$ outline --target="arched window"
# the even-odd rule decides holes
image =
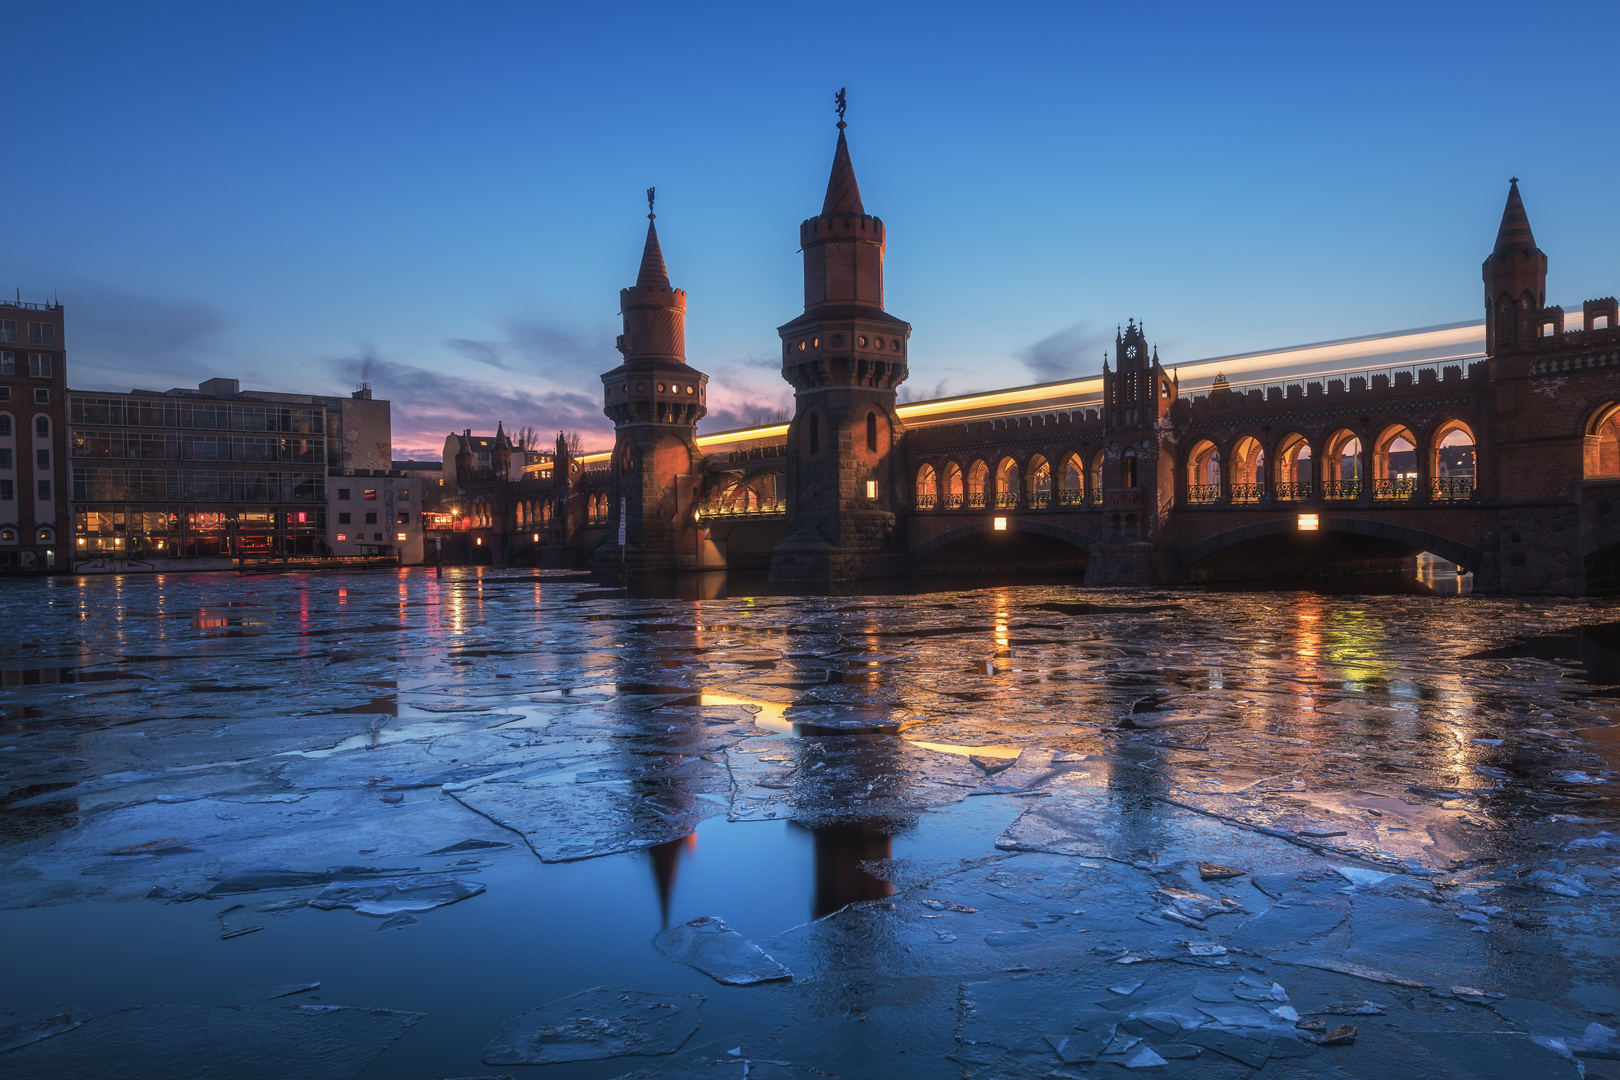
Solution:
[[[1311,449],[1304,437],[1296,433],[1287,434],[1278,444],[1276,472],[1273,487],[1273,497],[1282,500],[1292,500],[1310,498],[1312,491]]]
[[[12,416],[8,413],[0,413],[0,437],[9,436],[12,434]]]
[[[876,412],[868,412],[866,419],[866,437],[867,451],[874,454],[878,453],[878,426]]]
[[[1061,505],[1083,505],[1085,481],[1083,463],[1077,454],[1070,453],[1064,461],[1059,480],[1060,486],[1058,498]]]
[[[1218,502],[1221,494],[1221,465],[1220,456],[1214,443],[1204,438],[1193,445],[1187,457],[1187,501],[1193,504],[1206,504]]]
[[[44,416],[36,417],[35,429],[37,438],[49,438],[51,433],[50,420]]]
[[[808,419],[808,453],[813,456],[820,453],[820,429],[819,414],[812,412]]]
[[[1100,506],[1103,501],[1103,469],[1106,458],[1105,451],[1099,450],[1093,456],[1086,476],[1087,504],[1093,506]]]
[[[1234,503],[1257,503],[1264,496],[1265,482],[1265,453],[1260,443],[1254,437],[1244,436],[1238,440],[1232,451],[1230,496]]]
[[[1610,403],[1596,412],[1588,425],[1585,441],[1583,473],[1586,478],[1603,478],[1620,476],[1620,405]]]
[[[954,462],[947,462],[944,474],[943,489],[941,493],[943,505],[948,508],[958,508],[962,506],[965,492],[964,476],[959,465]]]
[[[1052,498],[1052,470],[1050,465],[1042,456],[1038,455],[1031,459],[1026,474],[1026,479],[1031,506],[1044,507],[1050,505]]]
[[[936,474],[932,465],[925,463],[918,470],[916,481],[916,506],[920,509],[931,509],[937,505]]]
[[[1371,465],[1375,496],[1379,498],[1408,498],[1415,494],[1418,468],[1416,439],[1408,428],[1396,425],[1386,429],[1375,442]]]
[[[1329,437],[1324,458],[1323,495],[1329,498],[1353,499],[1360,495],[1363,481],[1362,448],[1359,438],[1352,432],[1342,429]]]
[[[1019,506],[1020,482],[1018,463],[1012,458],[1007,456],[998,465],[996,475],[995,506],[1007,508]]]
[[[986,487],[989,476],[989,469],[982,460],[974,460],[967,473],[965,503],[969,507],[986,507]]]
[[[1462,422],[1452,421],[1438,429],[1431,470],[1431,493],[1433,497],[1445,499],[1466,499],[1472,497],[1477,487],[1477,455],[1473,433]],[[1616,468],[1620,470],[1620,453],[1615,453]]]
[[[1137,457],[1135,450],[1126,450],[1122,459],[1122,483],[1124,487],[1133,488],[1138,486]],[[1128,534],[1131,528],[1128,523]]]

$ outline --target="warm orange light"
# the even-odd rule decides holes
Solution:
[[[1299,531],[1319,531],[1319,515],[1312,513],[1300,513],[1297,518],[1297,527]]]
[[[993,519],[993,531],[1007,531],[1008,527],[1008,519],[1005,517],[997,517]]]
[[[532,536],[532,541],[538,543],[540,539],[540,534],[534,533]]]
[[[483,541],[481,537],[475,538],[475,544],[481,546]]]
[[[400,532],[396,534],[398,541],[407,541],[407,533],[403,532]]]

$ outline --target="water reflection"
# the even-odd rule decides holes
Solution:
[[[873,875],[866,864],[890,859],[892,854],[892,838],[901,829],[897,823],[880,820],[861,820],[810,827],[792,825],[813,834],[814,874],[813,918],[821,918],[853,903],[884,898],[894,894],[893,884]]]

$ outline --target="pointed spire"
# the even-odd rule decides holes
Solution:
[[[1535,248],[1535,242],[1524,206],[1517,186],[1518,177],[1510,178],[1510,189],[1499,229],[1494,252],[1500,253],[1513,248]]]
[[[504,425],[502,421],[498,421],[497,431],[493,441],[497,447],[505,440],[506,436],[504,430]]]
[[[835,96],[835,103],[839,118],[837,125],[839,132],[834,159],[822,211],[823,216],[838,214],[865,214],[846,140],[844,115],[846,107],[845,89],[841,87]]]
[[[671,287],[669,278],[657,235],[654,221],[655,215],[649,212],[649,226],[643,254],[636,284],[639,288],[654,286],[667,290]]]

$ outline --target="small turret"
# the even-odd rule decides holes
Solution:
[[[1492,354],[1534,341],[1538,314],[1544,305],[1548,259],[1536,245],[1515,177],[1510,180],[1510,188],[1493,251],[1481,264],[1485,293],[1487,353]]]

